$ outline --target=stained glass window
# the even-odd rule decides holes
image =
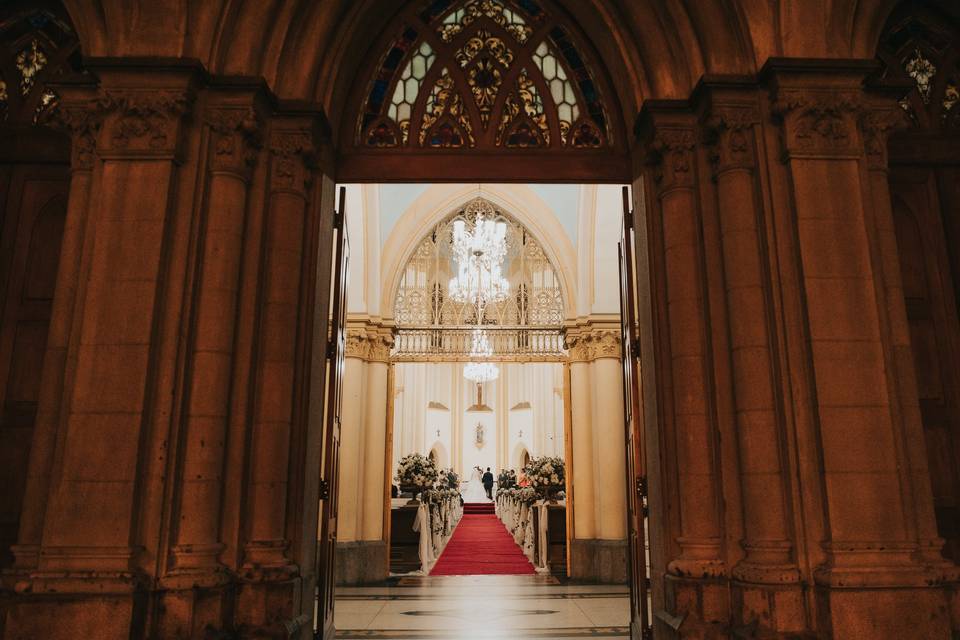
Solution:
[[[0,80],[0,119],[22,123],[37,123],[58,101],[58,95],[45,85],[50,79],[75,66],[78,46],[76,35],[64,16],[45,8],[41,9],[28,9],[8,16],[0,22],[0,40],[5,58],[8,62],[0,66],[3,76]]]
[[[887,78],[908,80],[914,88],[898,102],[914,125],[925,129],[952,128],[960,126],[960,110],[957,106],[960,96],[957,79],[960,75],[960,52],[956,44],[960,37],[949,29],[947,21],[921,11],[913,11],[893,19],[881,41],[878,56],[884,64],[884,73]]]
[[[471,148],[476,147],[540,148],[555,146],[581,148],[607,147],[610,139],[608,117],[594,74],[568,28],[553,22],[536,0],[432,0],[406,18],[409,23],[390,42],[368,87],[358,128],[358,144],[369,147]],[[537,33],[537,42],[529,41]]]
[[[388,112],[389,118],[398,123],[402,134],[402,140],[405,145],[409,135],[409,123],[419,90],[424,78],[432,65],[436,57],[428,42],[424,42],[408,62],[396,85]]]

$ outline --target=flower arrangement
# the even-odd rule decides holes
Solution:
[[[512,498],[516,498],[518,494],[519,489],[515,487],[510,487],[503,489],[498,489],[497,497]]]
[[[565,467],[563,459],[558,457],[543,456],[531,459],[524,469],[525,476],[529,482],[530,487],[539,490],[541,494],[550,497],[562,489],[565,484]]]
[[[517,475],[515,471],[511,469],[502,470],[498,475],[498,488],[501,490],[516,486],[517,482]]]
[[[516,498],[520,501],[528,504],[532,504],[541,498],[539,492],[534,487],[525,487],[517,490]]]
[[[429,458],[419,454],[410,454],[400,459],[397,472],[395,478],[398,484],[405,490],[415,490],[430,487],[436,482],[439,474],[434,461]]]

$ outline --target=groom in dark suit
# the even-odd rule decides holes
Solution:
[[[487,467],[486,471],[482,477],[482,481],[484,488],[486,492],[487,498],[492,500],[492,490],[494,482],[494,477],[489,467]]]

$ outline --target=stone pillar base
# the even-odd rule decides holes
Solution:
[[[951,638],[951,623],[947,590],[943,587],[850,589],[834,588],[819,586],[816,590],[816,599],[818,626],[823,637],[842,638],[869,638],[873,640],[894,640],[904,638]]]
[[[627,540],[573,539],[571,543],[571,560],[570,579],[608,584],[626,584],[629,563],[627,544]]]
[[[724,638],[729,637],[730,603],[729,582],[724,578],[706,578],[698,579],[667,575],[664,579],[664,592],[665,612],[654,611],[654,629],[656,637],[684,639]]]
[[[132,627],[137,623],[141,624],[146,603],[143,594],[109,595],[35,595],[19,594],[10,599],[2,637],[8,640],[44,639],[49,640],[69,640],[77,638],[96,638],[100,640],[128,640],[137,633]]]
[[[776,585],[744,583],[733,581],[731,585],[732,615],[735,628],[751,629],[756,638],[777,637],[787,633],[790,637],[802,637],[807,627],[806,605],[804,591],[799,584]]]
[[[337,585],[358,585],[375,583],[384,581],[388,576],[388,551],[386,543],[381,540],[338,542],[336,546],[336,562],[335,573]]]

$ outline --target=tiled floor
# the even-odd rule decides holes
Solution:
[[[541,640],[593,637],[628,638],[629,610],[627,587],[619,585],[581,585],[561,584],[549,576],[437,576],[402,578],[395,585],[379,587],[338,588],[335,617],[338,638],[365,638],[411,640],[433,640],[534,638]]]

